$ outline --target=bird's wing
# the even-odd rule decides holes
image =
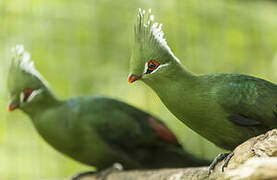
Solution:
[[[214,90],[218,102],[228,114],[228,119],[238,125],[245,126],[262,126],[268,128],[272,128],[277,126],[277,85],[265,80],[249,76],[232,74],[226,75],[225,73],[224,77],[217,79],[217,85],[213,87],[213,92]]]
[[[102,98],[100,105],[102,110],[106,112],[101,114],[102,117],[96,122],[96,130],[99,132],[100,136],[110,144],[118,145],[119,146],[132,149],[137,147],[161,145],[164,144],[170,144],[179,145],[179,144],[175,136],[163,123],[153,116],[125,103],[112,99],[106,98]]]

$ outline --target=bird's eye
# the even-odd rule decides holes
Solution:
[[[159,63],[153,60],[152,60],[148,62],[148,69],[151,70],[155,70],[159,65]]]
[[[28,98],[29,98],[33,91],[34,90],[29,89],[25,89],[23,92],[23,96],[24,94],[23,98],[23,102],[26,102]]]
[[[153,60],[150,60],[147,65],[147,70],[146,74],[150,73],[156,69],[159,65],[159,63]]]

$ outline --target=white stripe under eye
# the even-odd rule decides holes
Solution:
[[[27,100],[27,102],[33,101],[31,100],[35,98],[34,97],[41,93],[42,93],[43,90],[41,89],[37,89],[39,90],[34,90]]]
[[[167,64],[162,64],[160,65],[154,70],[150,73],[148,74],[152,74],[159,70],[161,68],[169,65],[169,63],[165,63]],[[148,63],[145,64],[144,74],[146,74],[148,69]]]
[[[157,67],[159,68],[157,68],[150,73],[151,74],[155,73],[157,71],[161,68],[169,65],[169,63],[165,63],[167,64],[162,64]]]
[[[24,98],[25,98],[24,92],[23,91],[20,95],[20,102],[23,103],[27,103],[31,101],[33,101],[31,100],[35,98],[34,97],[41,93],[43,90],[41,89],[36,90],[32,91],[31,95],[28,97],[26,102],[24,102]]]

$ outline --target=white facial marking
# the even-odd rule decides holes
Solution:
[[[39,90],[34,90],[31,94],[27,99],[27,102],[24,102],[24,93],[23,91],[20,95],[20,102],[23,103],[28,103],[32,101],[35,97],[36,96],[41,93],[42,93],[43,90],[41,89],[37,89]]]
[[[24,92],[21,92],[20,97],[20,102],[23,103],[24,99]]]
[[[148,62],[146,62],[145,65],[144,74],[146,74],[148,67]]]
[[[170,64],[168,63],[164,64],[159,65],[155,70],[154,70],[150,73],[148,74],[152,74],[156,72],[163,67],[167,66]],[[144,73],[145,75],[148,69],[148,61],[145,65]]]
[[[36,95],[37,97],[37,95],[42,93],[43,90],[41,89],[37,89],[39,90],[34,90],[27,100],[27,104],[28,103],[33,100]]]
[[[167,64],[162,64],[157,67],[159,68],[157,68],[153,71],[149,74],[151,74],[155,73],[157,71],[161,68],[169,65],[169,63],[165,63]]]

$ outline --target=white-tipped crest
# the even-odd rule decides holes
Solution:
[[[154,22],[154,16],[151,9],[148,10],[148,13],[146,13],[146,11],[139,8],[138,15],[137,33],[139,33],[139,31],[144,31],[145,35],[151,36],[152,35],[161,45],[169,50],[170,50],[169,46],[168,46],[165,38],[164,37],[164,33],[162,30],[162,24],[157,23],[159,22]]]
[[[13,48],[12,49],[12,65],[17,68],[21,69],[21,70],[34,76],[41,80],[47,87],[48,85],[49,84],[45,81],[41,75],[36,69],[32,60],[31,62],[31,57],[30,53],[24,50],[24,46],[22,45],[17,45]]]
[[[146,14],[146,11],[139,8],[137,17],[138,17],[137,23],[135,27],[135,35],[137,39],[140,43],[153,43],[160,46],[164,48],[173,56],[174,56],[176,61],[179,62],[179,60],[175,57],[167,43],[166,38],[165,40],[164,35],[165,35],[162,29],[162,24],[157,23],[159,22],[154,22],[154,16],[151,9],[150,8]]]

